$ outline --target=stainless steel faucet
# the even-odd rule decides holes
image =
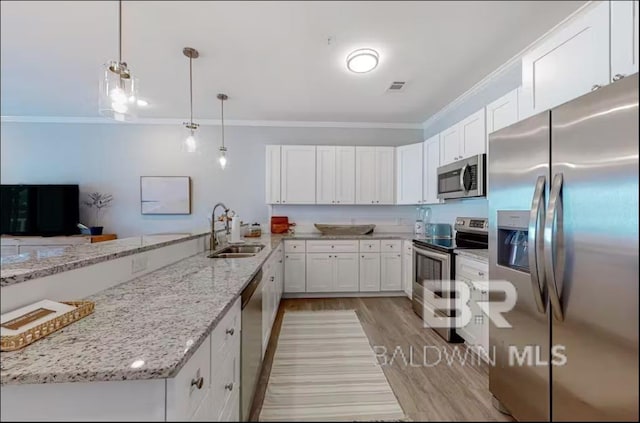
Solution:
[[[221,206],[224,210],[225,218],[225,231],[226,235],[230,235],[230,229],[229,225],[228,212],[231,210],[225,206],[222,202],[215,204],[212,212],[211,219],[211,229],[210,246],[210,250],[214,251],[218,244],[218,242],[215,230],[215,226],[216,220],[215,213],[217,208]]]

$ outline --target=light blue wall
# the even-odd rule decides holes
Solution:
[[[453,125],[488,104],[520,86],[522,81],[522,74],[521,61],[517,61],[496,78],[492,80],[481,89],[466,99],[455,107],[449,110],[436,120],[429,123],[424,129],[424,138],[427,139]]]

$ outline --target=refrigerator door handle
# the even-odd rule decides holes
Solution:
[[[546,180],[545,176],[538,176],[532,202],[528,230],[528,256],[532,290],[537,309],[541,314],[545,314],[546,310],[546,296],[547,298],[544,270],[544,245],[542,237],[542,231],[544,219],[544,213],[543,209],[545,200],[545,190]]]
[[[565,254],[564,250],[563,217],[562,192],[563,180],[563,174],[559,173],[554,176],[549,198],[549,204],[545,220],[544,229],[544,253],[547,287],[548,285],[550,303],[551,303],[554,317],[559,321],[563,321],[564,317],[558,287],[558,282],[562,279],[564,272],[564,260]]]

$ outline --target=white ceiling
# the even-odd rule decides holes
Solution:
[[[224,116],[236,120],[252,120],[421,123],[578,8],[584,1],[399,2],[275,2],[125,1],[123,7],[123,57],[140,81],[140,92],[151,104],[138,115],[151,118],[181,118],[188,115],[188,59],[181,54],[184,46],[197,48],[202,56],[194,62],[194,105],[196,118],[219,118],[218,91],[229,94]],[[117,58],[117,2],[1,1],[1,115],[6,116],[44,116],[97,117],[97,86],[103,62]],[[346,70],[345,58],[350,51],[363,47],[375,48],[380,54],[380,66],[369,74],[353,74]],[[407,81],[403,93],[388,93],[385,88],[395,80]]]

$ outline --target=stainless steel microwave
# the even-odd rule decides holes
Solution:
[[[444,199],[464,198],[473,197],[484,197],[486,192],[485,183],[486,154],[481,154],[460,160],[439,167],[437,172],[438,176],[438,199]]]

